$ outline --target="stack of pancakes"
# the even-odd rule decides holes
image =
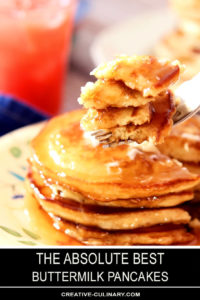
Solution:
[[[199,0],[170,0],[171,6],[174,11],[178,16],[178,28],[172,32],[162,39],[160,43],[156,47],[156,54],[161,57],[166,57],[170,59],[177,58],[180,62],[185,64],[187,68],[182,77],[182,80],[186,80],[190,79],[200,71],[200,48],[199,44],[200,40],[200,4]]]
[[[80,121],[86,111],[79,110],[53,118],[48,122],[40,133],[31,143],[32,154],[29,160],[28,191],[52,219],[53,224],[55,228],[62,231],[85,244],[94,245],[120,245],[153,244],[163,245],[188,243],[195,237],[187,228],[191,218],[189,213],[181,205],[193,198],[193,188],[200,183],[200,176],[191,173],[178,162],[161,153],[153,147],[124,145],[113,148],[104,148],[100,145],[96,146],[87,139],[84,132],[80,126]]]
[[[175,83],[179,77],[180,71],[180,67],[177,61],[171,62],[164,60],[159,60],[150,56],[120,56],[120,57],[108,63],[98,66],[92,73],[98,80],[94,83],[89,82],[82,90],[79,103],[84,105],[87,111],[81,121],[81,126],[86,131],[92,131],[105,130],[101,140],[98,136],[99,142],[110,144],[123,141],[134,141],[138,143],[149,141],[155,144],[162,142],[171,129],[174,110],[174,99],[172,94],[168,89],[170,84]]]

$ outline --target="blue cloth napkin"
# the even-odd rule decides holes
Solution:
[[[76,9],[75,22],[77,23],[81,21],[85,16],[89,10],[90,4],[89,0],[79,0],[77,10]]]
[[[27,125],[31,124],[45,120],[49,118],[49,116],[44,114],[41,112],[11,97],[3,95],[0,95],[0,135],[3,135],[11,131]]]

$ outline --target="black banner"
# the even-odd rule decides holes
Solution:
[[[45,295],[49,297],[53,296],[54,299],[83,297],[88,298],[112,298],[119,297],[144,299],[143,298],[150,295],[159,297],[162,295],[196,295],[200,296],[200,249],[195,247],[190,249],[184,248],[133,248],[86,248],[42,248],[36,249],[32,248],[22,249],[0,249],[0,295]]]

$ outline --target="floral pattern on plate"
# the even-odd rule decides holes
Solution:
[[[33,246],[45,245],[41,237],[30,228],[28,212],[24,210],[25,192],[24,182],[27,170],[27,165],[26,161],[30,152],[29,144],[31,139],[38,133],[42,125],[37,123],[36,125],[28,126],[10,133],[0,138],[0,215],[0,246],[10,246],[14,247]]]

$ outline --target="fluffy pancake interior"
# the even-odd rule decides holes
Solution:
[[[108,139],[107,137],[106,143],[113,143],[126,140],[131,140],[136,142],[140,144],[145,141],[148,141],[152,143],[157,144],[163,142],[164,138],[168,135],[171,129],[172,125],[172,117],[175,110],[173,98],[172,94],[168,91],[159,95],[154,103],[152,103],[153,108],[153,112],[151,122],[143,124],[139,126],[133,125],[135,124],[130,123],[124,126],[118,126],[113,128],[109,128],[108,132],[111,132],[112,134]]]
[[[95,83],[89,82],[83,87],[81,89],[81,94],[78,100],[80,104],[84,105],[85,108],[105,109],[109,107],[116,107],[120,108],[125,107],[137,107],[148,103],[155,100],[153,96],[143,97],[142,93],[134,89],[128,87],[121,81],[116,81],[111,79],[109,80],[97,80]]]

